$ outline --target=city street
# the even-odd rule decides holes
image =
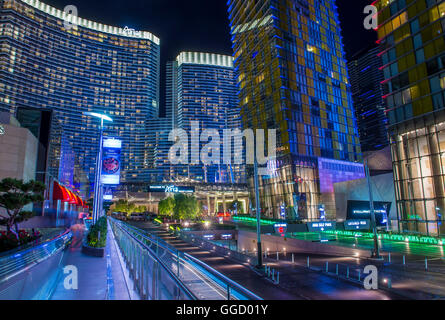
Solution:
[[[133,222],[132,225],[157,235],[176,248],[197,258],[241,285],[245,287],[266,300],[299,300],[328,299],[377,300],[404,299],[401,296],[383,291],[369,291],[358,285],[344,281],[338,280],[320,273],[308,270],[303,267],[295,268],[283,268],[280,273],[280,286],[274,284],[266,277],[253,270],[249,267],[222,256],[187,243],[173,236],[164,230],[148,222]]]

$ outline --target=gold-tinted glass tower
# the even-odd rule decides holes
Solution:
[[[228,7],[236,70],[239,76],[239,100],[244,129],[277,129],[277,160],[268,165],[273,173],[260,179],[260,193],[262,211],[266,216],[306,219],[318,219],[323,206],[329,218],[335,216],[335,206],[333,194],[333,183],[363,177],[362,158],[343,49],[337,12],[334,0],[228,0]]]
[[[386,0],[374,2],[378,9],[378,34],[383,64],[385,98],[388,106],[389,130],[393,161],[399,227],[401,231],[415,232],[436,235],[445,233],[444,217],[445,203],[445,102],[444,90],[445,86],[445,2],[428,0]]]

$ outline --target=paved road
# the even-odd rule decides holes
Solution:
[[[409,256],[413,257],[415,259],[421,259],[425,257],[436,258],[441,258],[445,257],[444,246],[440,246],[423,244],[402,242],[383,240],[379,240],[380,249],[385,253],[390,252],[397,254]],[[323,239],[326,240],[330,240],[329,244],[336,245],[358,248],[359,249],[372,250],[374,245],[373,240],[368,238],[353,237],[331,234],[309,233],[298,233],[291,236],[293,238],[311,241],[315,241]]]
[[[303,267],[276,266],[280,271],[280,287],[274,284],[262,274],[257,273],[248,266],[192,245],[172,236],[165,230],[157,227],[150,223],[141,222],[132,224],[157,235],[176,248],[197,258],[256,294],[267,300],[315,300],[319,299],[328,300],[332,299],[341,300],[378,300],[403,299],[398,295],[379,290],[375,291],[368,291],[359,286],[324,275],[320,273],[311,271]]]
[[[390,279],[392,288],[396,290],[401,295],[415,299],[445,299],[445,268],[440,272],[426,272],[420,268],[418,269],[396,264],[383,261],[359,258],[343,257],[311,254],[309,261],[310,267],[325,271],[326,269],[326,262],[328,262],[328,271],[332,274],[336,274],[336,267],[338,264],[338,271],[341,276],[346,277],[349,268],[349,277],[353,279],[358,279],[359,271],[362,280],[364,267],[368,265],[375,265],[378,269],[380,279]],[[294,263],[292,263],[292,253],[280,253],[278,262],[275,254],[269,256],[268,262],[274,266],[280,265],[292,268],[296,266],[307,266],[307,262],[308,254],[293,254],[294,258]],[[388,286],[382,283],[381,286]],[[411,266],[414,263],[410,262]]]

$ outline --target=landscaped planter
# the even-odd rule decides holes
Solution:
[[[89,256],[96,257],[104,257],[105,255],[105,248],[96,248],[88,246],[85,242],[82,246],[82,253],[83,253]]]

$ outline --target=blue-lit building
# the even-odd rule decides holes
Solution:
[[[166,88],[165,103],[165,114],[162,116],[160,115],[154,119],[149,120],[147,124],[149,131],[149,138],[147,141],[147,147],[151,155],[149,166],[149,179],[146,181],[152,183],[159,182],[171,182],[175,180],[175,168],[171,164],[169,158],[169,151],[173,144],[173,142],[169,141],[169,134],[174,129],[177,110],[175,106],[177,87],[177,77],[173,76],[177,73],[177,66],[176,62],[168,62],[166,68],[166,79],[165,84]]]
[[[361,144],[363,152],[380,150],[389,145],[388,133],[387,128],[388,124],[388,120],[385,112],[386,108],[385,102],[382,97],[383,95],[383,87],[382,83],[384,79],[382,68],[383,64],[379,54],[381,50],[377,47],[365,49],[354,55],[348,65],[353,99],[356,117],[357,118]]]
[[[167,110],[171,110],[170,116],[173,120],[174,126],[184,130],[191,136],[191,122],[196,120],[199,124],[200,135],[205,129],[217,129],[222,143],[225,129],[241,129],[241,125],[237,97],[236,75],[233,66],[233,58],[229,56],[208,53],[184,52],[177,57],[176,61],[169,63],[167,70]],[[205,166],[200,160],[198,164],[192,164],[191,155],[189,159],[189,165],[172,165],[171,170],[173,179],[180,180],[200,181],[210,183],[243,183],[245,175],[242,165],[229,165],[223,164],[223,148],[221,143],[221,164]],[[206,142],[201,141],[198,146],[190,144],[190,154],[194,153],[199,155]]]
[[[52,110],[76,158],[72,163],[87,174],[90,182],[94,180],[94,172],[99,140],[99,120],[83,115],[84,111],[104,113],[113,118],[115,122],[106,124],[105,135],[123,139],[121,182],[144,182],[148,177],[148,168],[152,155],[147,143],[149,136],[147,121],[158,116],[159,95],[160,39],[148,32],[114,27],[68,15],[37,0],[2,0],[0,6],[0,110],[15,114],[19,107],[43,110]],[[61,137],[51,137],[56,140]]]

